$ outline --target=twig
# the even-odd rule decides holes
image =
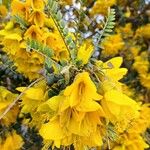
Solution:
[[[108,135],[107,134],[107,139],[108,149],[111,150],[110,145],[110,143]]]
[[[54,17],[51,11],[50,10],[50,14],[49,14],[51,17],[54,23],[57,28],[58,32],[59,32],[62,39],[68,52],[71,58],[71,56],[70,49],[67,44],[64,37],[63,33],[62,33],[60,28],[59,25],[59,24]]]
[[[21,94],[20,92],[20,96],[19,94],[16,99],[12,102],[2,114],[0,117],[0,121],[9,111],[16,103],[25,93],[28,89],[38,82],[44,79],[44,77],[42,77],[38,79],[33,82],[27,87],[26,88]]]

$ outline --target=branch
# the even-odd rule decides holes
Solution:
[[[48,14],[52,19],[55,25],[56,26],[59,33],[67,50],[72,60],[74,60],[76,55],[75,51],[76,47],[76,46],[73,39],[72,38],[70,34],[69,36],[69,32],[68,29],[65,25],[65,23],[63,19],[63,15],[59,9],[59,5],[57,1],[55,0],[48,0],[48,6],[47,8],[49,13]]]

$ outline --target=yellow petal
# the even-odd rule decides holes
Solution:
[[[114,119],[114,117],[120,119],[120,120],[126,118],[128,120],[135,118],[136,118],[140,115],[139,114],[138,110],[140,109],[138,104],[133,100],[124,94],[116,90],[113,90],[106,92],[104,96],[104,99],[102,101],[102,105],[104,110],[110,119]]]
[[[6,36],[5,35],[5,39],[9,39],[14,40],[21,41],[22,39],[21,35],[20,35],[16,33],[12,33],[14,34],[10,34]]]
[[[42,10],[44,9],[44,1],[40,0],[31,0],[31,5],[33,9],[37,9]]]
[[[4,142],[2,146],[0,144],[0,149],[3,150],[14,150],[21,149],[22,145],[23,145],[23,141],[21,137],[22,136],[20,136],[14,132],[13,131],[12,135],[8,135],[8,136]]]
[[[9,30],[13,29],[14,25],[15,24],[11,21],[10,21],[6,24],[5,29],[5,30]]]
[[[39,100],[43,99],[44,95],[44,93],[42,89],[38,88],[31,88],[25,91],[25,96],[26,96],[31,99],[38,100]],[[27,88],[25,87],[21,87],[17,88],[18,91],[22,92]]]
[[[106,92],[104,96],[107,102],[108,101],[113,102],[119,105],[126,105],[131,107],[135,109],[135,110],[139,109],[139,107],[137,103],[133,100],[124,94],[116,90],[112,90],[107,92]]]
[[[53,121],[42,125],[42,126],[39,132],[42,137],[46,140],[59,140],[63,138],[64,136],[64,134],[62,128],[60,127],[58,119],[57,119]]]
[[[72,107],[77,105],[81,102],[80,101],[84,100],[88,99],[87,100],[91,99],[92,100],[98,100],[102,99],[102,96],[97,93],[97,89],[95,85],[91,79],[88,73],[87,72],[83,72],[83,73],[78,74],[75,79],[73,83],[64,90],[64,96],[68,96],[69,98],[70,106]]]
[[[86,100],[84,101],[83,101],[78,105],[76,109],[79,111],[85,112],[96,111],[100,109],[101,108],[100,104],[99,104],[96,102],[92,100]]]
[[[117,81],[123,78],[123,77],[127,72],[128,70],[125,68],[114,68],[112,69],[107,69],[106,72],[106,76],[108,76],[112,79],[116,81]]]
[[[63,100],[61,101],[59,107],[60,105],[59,110],[59,112],[63,112],[64,111],[70,106],[69,99],[68,97],[63,97]]]
[[[94,48],[92,44],[92,42],[88,41],[84,43],[80,46],[80,47],[78,51],[77,58],[77,59],[82,61],[83,65],[88,63],[88,61],[91,56],[93,52]]]
[[[115,57],[111,59],[104,63],[103,66],[104,68],[108,68],[109,67],[109,63],[111,63],[113,68],[119,68],[121,65],[123,61],[123,58],[121,57]]]
[[[11,103],[9,102],[0,102],[0,110],[6,107]]]
[[[48,105],[52,110],[57,111],[59,107],[60,102],[63,100],[63,96],[55,96],[53,97],[48,100],[47,100],[46,104],[48,104]]]

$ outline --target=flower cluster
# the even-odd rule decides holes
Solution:
[[[0,31],[0,36],[1,42],[4,46],[3,50],[7,53],[14,62],[15,66],[17,66],[17,70],[21,73],[22,73],[31,80],[35,79],[41,76],[41,73],[43,68],[44,60],[44,56],[42,56],[38,53],[34,51],[33,52],[28,51],[28,47],[27,47],[26,43],[28,39],[34,39],[41,43],[45,44],[49,47],[55,50],[55,54],[54,58],[58,60],[63,59],[67,59],[68,57],[68,52],[67,52],[65,44],[64,44],[60,34],[58,31],[54,22],[44,11],[44,6],[45,2],[39,0],[35,1],[31,0],[27,0],[26,2],[23,2],[19,0],[15,0],[11,3],[12,15],[13,19],[7,23],[4,27],[5,28]],[[19,18],[22,22],[17,22]],[[18,26],[19,23],[22,23],[22,25]],[[62,43],[61,45],[58,43]]]

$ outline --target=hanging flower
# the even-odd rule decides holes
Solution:
[[[9,91],[5,88],[1,86],[0,89],[0,114],[1,116],[4,112],[15,99],[17,95],[14,94]],[[6,125],[6,126],[10,125],[10,124],[15,122],[16,120],[17,115],[19,111],[19,110],[18,106],[16,106],[8,112],[2,120],[0,120],[1,125]]]
[[[138,104],[133,100],[124,94],[116,90],[112,90],[105,93],[104,98],[102,101],[102,106],[106,114],[106,115],[109,119],[109,120],[115,124],[119,131],[120,132],[124,131],[127,127],[129,123],[133,121],[139,116],[139,112],[138,111],[140,108]]]
[[[63,60],[69,60],[69,53],[65,44],[63,40],[58,31],[53,31],[55,32],[45,33],[44,39],[44,43],[50,47],[54,52],[54,59],[58,60],[56,61]]]
[[[96,87],[92,81],[91,80],[88,73],[84,72],[77,75],[74,82],[69,86],[65,89],[63,93],[48,100],[46,103],[55,113],[54,117],[47,123],[42,125],[40,132],[44,139],[50,140],[54,140],[55,145],[59,147],[61,144],[65,144],[64,142],[67,137],[72,137],[70,141],[64,146],[66,146],[72,143],[75,145],[81,144],[82,145],[94,146],[99,145],[103,144],[101,140],[97,141],[97,137],[101,138],[100,133],[98,126],[102,124],[100,118],[100,117],[104,116],[104,113],[99,103],[98,103],[101,98],[102,100],[102,96],[97,93]],[[81,143],[72,138],[78,136],[78,138],[84,139]],[[87,143],[89,137],[91,141],[91,143]],[[90,91],[92,92],[87,92]],[[48,132],[49,134],[46,133]]]
[[[31,25],[33,26],[30,26],[29,30],[28,28],[24,35],[24,38],[27,39],[34,39],[40,42],[41,40],[42,42],[42,33],[41,29],[37,26],[35,25]]]
[[[31,1],[31,5],[33,9],[37,9],[42,10],[44,9],[44,0],[43,1],[41,0],[29,0]]]
[[[23,2],[19,0],[13,0],[11,4],[12,14],[13,15],[19,15],[26,20],[28,20],[30,11],[30,0],[28,0],[25,2]]]
[[[83,65],[88,63],[89,60],[93,52],[94,48],[92,45],[93,44],[89,41],[87,41],[81,45],[78,50],[77,59],[82,61]]]
[[[15,133],[17,132],[13,131],[11,134],[7,134],[6,140],[3,141],[3,139],[0,143],[0,149],[3,150],[17,150],[21,148],[23,144],[23,140],[21,136]]]
[[[1,17],[4,18],[6,16],[8,11],[5,5],[0,5],[0,19]]]
[[[40,27],[43,27],[45,18],[45,14],[40,10],[37,9],[33,10],[32,14],[31,12],[28,22],[29,21],[31,23],[36,25]]]

